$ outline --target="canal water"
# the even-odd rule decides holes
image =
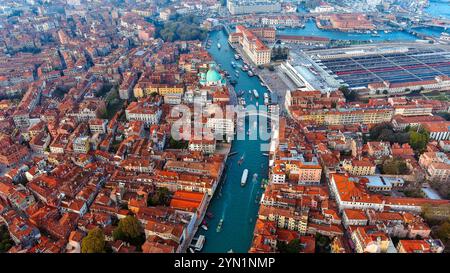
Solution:
[[[243,253],[248,252],[252,240],[254,227],[259,205],[259,201],[263,191],[261,187],[261,180],[268,177],[268,157],[263,155],[261,144],[267,143],[260,140],[234,140],[232,144],[231,153],[238,153],[229,157],[227,161],[227,167],[223,181],[217,189],[208,209],[208,213],[213,215],[212,219],[205,218],[208,223],[207,232],[200,228],[198,233],[206,236],[205,244],[202,251],[210,253],[225,252],[232,250],[237,253]],[[208,50],[217,64],[219,64],[222,70],[226,70],[237,82],[235,88],[238,92],[244,89],[247,105],[254,104],[258,101],[259,105],[263,105],[264,92],[268,92],[266,88],[261,86],[258,76],[250,77],[238,67],[232,68],[232,62],[238,62],[238,66],[242,66],[242,61],[236,61],[234,57],[235,51],[229,46],[226,33],[222,31],[210,32],[211,46]],[[244,169],[248,169],[248,179],[245,186],[241,186],[241,179]],[[247,91],[257,89],[259,96],[258,100]],[[255,124],[246,120],[246,128],[258,127],[259,123]],[[216,229],[221,218],[223,223],[219,233]],[[221,43],[221,49],[217,48],[217,43]],[[243,157],[242,165],[237,162]],[[235,77],[238,70],[239,77]],[[257,174],[256,180],[253,175]]]

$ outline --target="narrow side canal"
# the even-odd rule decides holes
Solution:
[[[213,215],[212,219],[205,218],[208,223],[208,230],[206,231],[200,228],[198,234],[206,235],[206,241],[202,252],[224,253],[231,250],[238,253],[243,253],[248,251],[251,244],[255,222],[259,206],[259,201],[263,191],[261,187],[261,180],[268,177],[268,157],[264,155],[261,149],[262,140],[247,140],[233,140],[231,154],[236,153],[228,158],[226,172],[222,183],[218,188],[207,210]],[[222,70],[226,70],[237,82],[235,88],[237,92],[245,90],[243,97],[247,100],[247,105],[254,104],[258,101],[259,105],[263,105],[265,92],[269,92],[261,85],[257,76],[251,77],[241,70],[242,62],[234,59],[235,51],[229,46],[226,33],[222,31],[210,32],[211,46],[208,50],[217,64],[219,64]],[[245,186],[241,186],[241,179],[244,169],[248,169],[248,179]],[[247,91],[257,89],[259,96],[258,100]],[[218,232],[217,227],[221,219],[224,219],[221,228]],[[249,123],[247,119],[245,129],[249,129]],[[233,69],[232,62],[237,63],[237,67]],[[219,42],[222,48],[216,47]],[[235,77],[238,70],[239,77]],[[258,124],[250,124],[251,127]],[[243,161],[239,164],[241,157]]]

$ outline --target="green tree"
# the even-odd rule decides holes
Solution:
[[[169,148],[176,149],[186,149],[188,146],[188,141],[184,140],[176,140],[171,137],[170,136],[169,143]]]
[[[303,247],[299,239],[295,239],[293,240],[286,244],[286,243],[282,241],[278,242],[278,249],[280,253],[299,253],[302,249],[303,251]]]
[[[404,159],[400,158],[392,158],[384,161],[383,164],[382,168],[383,174],[399,175],[403,175],[408,173],[408,168]]]
[[[351,90],[346,86],[342,86],[337,89],[340,91],[341,91],[346,99],[346,100],[351,101],[355,101],[357,98],[357,93],[355,91]]]
[[[143,242],[142,238],[143,236],[143,229],[139,221],[133,216],[127,216],[119,221],[118,226],[113,232],[113,238],[116,240],[122,240],[134,245],[141,245]]]
[[[438,227],[435,233],[436,236],[447,246],[450,242],[450,222],[448,221],[446,221]]]
[[[0,253],[3,253],[8,251],[14,244],[14,243],[10,237],[10,235],[8,229],[7,230],[6,226],[1,226],[0,229]]]
[[[380,136],[384,130],[389,130],[387,131],[393,132],[393,127],[390,123],[384,122],[386,123],[381,123],[374,126],[369,130],[370,138],[370,139],[374,140],[378,140],[380,137]]]
[[[82,253],[103,253],[105,250],[105,237],[103,231],[99,228],[98,227],[89,231],[88,235],[82,240],[82,250],[81,248]]]
[[[424,151],[429,140],[429,134],[426,130],[420,129],[422,130],[418,130],[414,128],[410,128],[410,139],[409,143],[412,148],[417,151],[422,152]]]
[[[155,24],[157,29],[156,36],[161,38],[166,41],[171,42],[179,40],[202,40],[206,38],[207,32],[203,29],[199,27],[201,23],[197,17],[191,15],[183,16],[177,15],[169,21],[162,24]]]

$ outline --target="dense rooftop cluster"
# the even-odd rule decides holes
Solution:
[[[289,117],[280,121],[280,138],[271,142],[269,181],[262,198],[250,252],[313,252],[330,251],[335,253],[352,252],[388,253],[399,252],[442,252],[446,246],[441,240],[432,237],[431,228],[423,217],[425,208],[448,208],[450,204],[445,191],[442,199],[426,182],[436,185],[446,185],[450,180],[450,162],[448,158],[449,122],[435,114],[448,110],[448,102],[400,97],[385,99],[371,99],[366,103],[347,103],[340,91],[325,93],[318,91],[295,90],[287,92],[285,101]],[[425,135],[421,149],[413,139],[417,133]],[[328,243],[328,249],[323,248],[324,241]],[[414,195],[407,189],[415,189]],[[402,168],[396,166],[402,162]]]
[[[259,72],[274,71],[271,44],[279,40],[314,47],[332,43],[330,39],[321,37],[277,35],[274,27],[297,27],[313,17],[320,28],[371,33],[378,26],[397,23],[394,15],[370,16],[358,12],[329,14],[336,9],[323,1],[310,10],[318,16],[297,15],[292,3],[232,1],[228,8],[233,15],[224,16],[220,1],[210,0],[171,1],[161,6],[157,1],[105,1],[57,0],[48,5],[37,1],[7,1],[0,3],[0,148],[0,230],[12,243],[5,251],[13,253],[47,253],[111,252],[178,253],[187,251],[226,170],[226,161],[231,150],[229,140],[191,139],[192,132],[178,131],[189,136],[180,140],[174,138],[172,130],[181,116],[172,113],[180,105],[190,109],[213,105],[223,109],[237,99],[234,88],[227,84],[227,75],[206,50],[210,45],[197,40],[179,40],[183,19],[172,26],[177,34],[166,32],[166,24],[186,14],[194,14],[203,20],[202,27],[208,30],[236,25],[236,32],[229,35],[229,43],[246,54],[235,54],[236,59],[249,57]],[[279,95],[283,112],[267,153],[269,160],[269,176],[261,182],[265,190],[260,200],[250,253],[274,253],[278,252],[443,253],[449,242],[429,220],[448,220],[450,169],[450,105],[448,101],[397,95],[447,88],[450,79],[447,75],[448,61],[440,59],[446,51],[417,51],[387,47],[388,54],[405,54],[410,76],[421,80],[412,82],[403,79],[405,67],[400,64],[383,72],[387,79],[374,82],[380,62],[366,61],[374,52],[354,50],[343,53],[315,53],[316,61],[321,58],[322,69],[336,70],[336,75],[355,83],[344,86],[324,86],[313,66],[312,59],[282,72],[305,86],[288,90],[273,90],[272,97]],[[235,118],[211,116],[207,109],[186,119],[185,123],[222,135],[235,133]],[[362,79],[361,74],[370,74],[365,101],[350,100],[349,95]],[[407,12],[401,1],[386,1],[385,7]],[[342,70],[340,54],[350,58],[352,66]],[[430,59],[425,53],[434,56],[433,62],[415,65]],[[374,66],[361,70],[359,66],[367,63]],[[437,71],[437,75],[428,75],[431,68]],[[424,8],[416,2],[411,8]],[[335,6],[340,12],[345,6]],[[325,90],[315,90],[316,84]],[[431,21],[438,26],[442,21]],[[377,58],[387,58],[377,53]]]
[[[180,117],[169,114],[175,105],[184,104],[192,108],[194,103],[225,105],[229,102],[229,91],[225,85],[224,76],[198,41],[166,43],[155,37],[155,26],[146,19],[156,8],[155,4],[128,5],[116,7],[91,3],[86,7],[79,5],[79,1],[61,2],[63,13],[57,9],[57,2],[49,8],[41,7],[37,10],[27,10],[24,5],[21,13],[0,17],[3,26],[17,26],[2,28],[0,72],[1,115],[0,152],[0,224],[5,225],[14,244],[9,252],[85,252],[82,241],[90,231],[100,227],[106,242],[105,250],[116,252],[184,252],[206,210],[206,200],[214,193],[224,168],[225,150],[216,152],[216,142],[177,142],[170,137],[171,125]],[[122,220],[134,217],[138,222],[144,239],[139,242],[123,239],[115,233]],[[204,118],[203,125],[218,129],[224,120]],[[213,5],[207,1],[193,1],[193,5]],[[37,48],[29,53],[28,48]]]

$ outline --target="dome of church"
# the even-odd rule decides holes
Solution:
[[[206,79],[207,83],[217,83],[222,81],[222,77],[220,73],[214,69],[209,69],[206,75]]]

